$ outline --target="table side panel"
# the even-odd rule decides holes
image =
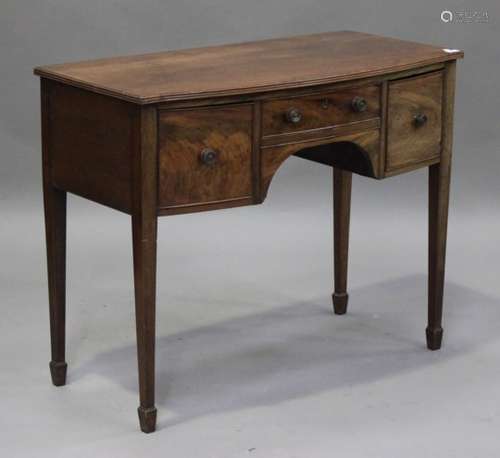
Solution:
[[[50,81],[47,89],[49,93],[49,150],[51,177],[54,186],[113,208],[130,213],[132,206],[132,155],[134,150],[133,127],[137,107],[126,102]]]

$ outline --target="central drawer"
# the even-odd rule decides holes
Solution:
[[[362,121],[380,116],[380,87],[376,85],[367,85],[369,86],[351,87],[309,95],[270,100],[263,103],[262,114],[262,132],[263,136],[288,133]]]

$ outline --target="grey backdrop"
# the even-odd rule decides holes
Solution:
[[[349,456],[498,456],[499,398],[499,359],[500,291],[498,261],[500,253],[499,175],[500,128],[498,110],[500,87],[498,1],[455,1],[197,0],[173,1],[89,0],[2,0],[0,7],[0,314],[0,443],[15,456],[138,456],[141,451],[153,456],[220,457],[232,456],[295,457]],[[75,197],[69,198],[68,273],[68,386],[59,390],[49,386],[49,346],[40,163],[39,82],[31,73],[34,65],[342,29],[353,29],[465,50],[465,59],[458,64],[455,135],[445,305],[445,348],[435,354],[424,350],[426,299],[426,170],[378,182],[356,176],[353,186],[349,316],[331,317],[331,169],[293,158],[287,161],[274,180],[264,206],[160,219],[158,285],[158,386],[159,432],[149,438],[138,433],[135,415],[137,399],[130,226],[126,216]],[[442,23],[439,13],[443,10],[488,12],[488,23]]]

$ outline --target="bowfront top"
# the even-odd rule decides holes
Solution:
[[[413,42],[350,31],[341,31],[235,44],[94,60],[39,67],[35,68],[36,75],[139,104],[271,91],[278,89],[302,87],[380,75],[446,61],[463,57],[463,52]]]

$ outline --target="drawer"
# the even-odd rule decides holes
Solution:
[[[252,195],[252,105],[234,105],[211,108],[204,108],[170,111],[160,111],[159,120],[159,204],[161,208],[221,201],[231,199],[245,198]]]
[[[262,130],[264,136],[318,128],[360,121],[380,117],[380,87],[376,85],[346,88],[313,95],[271,100],[263,103],[262,112]]]
[[[388,92],[388,127],[386,169],[388,172],[437,158],[440,156],[441,130],[442,94],[443,81],[442,72],[390,82]]]

